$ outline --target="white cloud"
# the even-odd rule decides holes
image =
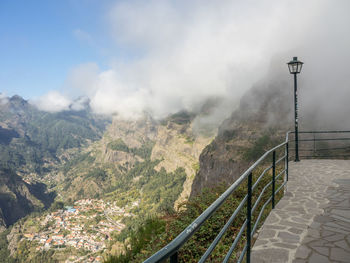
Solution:
[[[71,103],[69,108],[74,111],[80,111],[86,109],[89,104],[89,98],[85,97],[79,97],[79,98],[75,100]]]
[[[213,1],[209,0],[152,0],[148,1],[136,0],[134,1],[121,1],[114,4],[107,15],[111,34],[116,42],[116,54],[120,53],[119,49],[130,52],[121,57],[117,55],[112,60],[110,68],[101,71],[95,63],[82,64],[73,69],[68,76],[67,83],[71,95],[86,95],[91,101],[91,106],[96,112],[110,114],[117,113],[127,118],[138,116],[145,110],[154,114],[155,117],[162,117],[182,109],[196,110],[209,98],[217,97],[226,98],[225,109],[221,115],[215,112],[215,116],[223,118],[233,109],[244,92],[265,76],[273,60],[279,63],[274,74],[277,78],[290,79],[285,62],[297,54],[305,63],[300,83],[305,87],[300,91],[305,95],[304,100],[312,102],[315,90],[307,87],[317,87],[319,94],[326,92],[328,86],[336,82],[340,84],[333,88],[334,94],[344,94],[344,90],[337,87],[350,85],[346,77],[350,52],[348,51],[350,18],[347,13],[350,7],[350,1],[313,0],[305,1],[286,0],[282,1],[266,0],[257,1],[241,0],[234,1],[230,0]],[[326,72],[328,78],[321,82]],[[317,99],[321,100],[328,96],[323,95]]]
[[[82,64],[72,69],[69,73],[66,82],[66,88],[65,93],[71,97],[75,97],[83,94],[89,97],[94,95],[97,89],[98,81],[99,69],[96,63],[88,63]]]
[[[241,95],[266,73],[268,61],[276,51],[287,50],[295,46],[294,42],[280,47],[281,43],[285,44],[285,38],[281,38],[287,30],[296,43],[307,33],[298,27],[308,28],[313,19],[309,14],[311,5],[314,13],[321,12],[323,5],[314,0],[302,5],[306,11],[289,1],[262,1],[253,3],[249,1],[175,1],[153,0],[151,1],[127,1],[119,2],[110,10],[109,17],[112,34],[118,45],[127,47],[133,52],[141,54],[138,58],[122,63],[116,59],[110,69],[97,74],[84,74],[85,69],[77,69],[74,75],[77,79],[84,79],[84,75],[88,78],[95,76],[95,80],[88,80],[92,85],[84,85],[91,100],[93,109],[102,113],[118,113],[125,117],[136,116],[146,110],[158,117],[162,117],[182,109],[193,110],[200,107],[208,98],[221,97],[237,102]],[[298,12],[298,20],[288,21],[290,15]]]
[[[50,112],[57,112],[65,110],[68,110],[71,103],[71,101],[56,91],[51,91],[49,92],[43,96],[35,100],[31,101],[31,103],[33,103],[41,110],[47,111]]]
[[[1,93],[0,94],[0,105],[3,105],[7,104],[9,99],[8,98],[5,94]]]

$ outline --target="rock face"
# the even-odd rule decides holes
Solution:
[[[74,199],[84,196],[78,193],[84,193],[85,197],[97,192],[101,196],[112,186],[117,185],[132,170],[141,164],[146,170],[147,164],[155,163],[154,171],[161,172],[163,168],[168,173],[173,173],[179,168],[183,168],[186,174],[186,179],[183,185],[183,190],[175,204],[175,208],[183,201],[187,200],[190,194],[193,180],[199,166],[199,156],[203,149],[213,139],[213,135],[204,135],[198,132],[193,131],[193,122],[195,115],[185,112],[181,112],[170,116],[162,121],[158,121],[146,114],[141,118],[134,120],[125,120],[115,117],[110,125],[101,139],[93,143],[83,151],[91,158],[90,162],[85,162],[83,167],[81,167],[82,161],[78,162],[69,169],[65,176],[70,178],[63,187],[66,193],[65,196]],[[93,167],[103,170],[106,176],[105,180],[96,180],[96,178],[89,177],[88,184],[82,183],[86,180],[86,176]],[[144,172],[140,170],[135,177]],[[152,169],[147,173],[152,174]]]
[[[110,147],[110,143],[113,143],[114,141],[121,140],[125,145],[128,149],[137,148],[141,148],[146,142],[154,141],[157,135],[157,122],[147,115],[145,115],[141,118],[133,121],[129,121],[118,118],[114,118],[111,125],[107,129],[104,135],[101,140],[95,143],[94,146],[101,154],[97,154],[97,161],[104,163],[118,163],[123,165],[126,163],[133,164],[137,161],[142,161],[142,158],[130,152],[126,149],[113,149],[113,147]]]
[[[285,133],[288,129],[292,120],[291,111],[292,104],[290,100],[292,94],[285,88],[286,84],[282,82],[272,85],[260,85],[253,88],[241,99],[239,107],[233,113],[230,118],[226,119],[219,128],[217,137],[203,151],[200,156],[200,169],[194,180],[192,187],[191,197],[201,193],[204,188],[209,188],[222,183],[227,184],[231,184],[266,150],[281,141]]]
[[[25,216],[29,213],[37,209],[40,209],[48,207],[54,199],[54,195],[45,192],[46,187],[42,184],[39,183],[35,184],[29,184],[25,182],[16,174],[10,170],[6,169],[0,169],[0,216],[1,214],[0,223],[0,228],[2,227],[4,230],[4,227],[11,225],[21,218]]]
[[[199,166],[199,156],[205,146],[209,144],[213,137],[193,133],[192,122],[186,125],[174,123],[170,121],[165,125],[160,125],[157,129],[157,134],[151,157],[152,160],[162,160],[156,167],[159,171],[163,167],[168,172],[172,172],[181,167],[185,169],[187,176],[183,186],[183,190],[178,199],[174,205],[175,210],[180,203],[188,199],[191,191],[192,183]]]
[[[20,233],[21,229],[21,226],[17,224],[15,224],[11,230],[11,231],[7,236],[8,246],[7,248],[10,252],[11,257],[17,250],[18,246],[18,242],[19,242],[21,237]]]
[[[107,133],[110,137],[116,139],[121,137],[128,147],[133,148],[137,148],[141,147],[143,143],[149,140],[153,141],[156,138],[157,132],[156,126],[157,128],[158,123],[148,115],[146,114],[140,118],[136,120],[126,120],[115,118],[112,123],[107,129]]]
[[[102,154],[99,160],[106,163],[111,162],[116,162],[124,165],[126,163],[133,164],[144,160],[142,158],[130,152],[120,151],[116,151],[108,147],[109,143],[114,140],[121,139],[130,148],[139,148],[147,142],[153,142],[153,147],[151,153],[151,161],[160,160],[159,164],[155,167],[158,172],[163,168],[168,172],[172,172],[181,167],[185,169],[187,176],[183,186],[183,190],[178,199],[174,204],[175,210],[180,203],[188,199],[191,191],[192,183],[199,166],[199,156],[205,146],[209,144],[213,139],[213,135],[205,135],[193,132],[193,124],[194,116],[185,112],[181,112],[159,122],[146,115],[142,118],[135,121],[127,121],[118,119],[114,119],[111,126],[107,130],[106,134],[98,144]]]

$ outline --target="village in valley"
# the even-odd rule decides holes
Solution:
[[[139,205],[138,201],[133,202],[131,206],[127,206],[122,208],[117,206],[115,202],[107,202],[103,200],[95,199],[84,199],[74,202],[74,206],[66,206],[62,209],[52,212],[40,218],[40,232],[36,233],[30,232],[25,232],[22,238],[37,244],[36,249],[37,251],[53,249],[63,249],[67,247],[71,247],[78,250],[82,250],[94,256],[89,257],[89,261],[94,262],[102,262],[102,257],[96,254],[106,248],[106,241],[110,240],[112,232],[119,232],[126,226],[121,222],[124,217],[133,217],[134,215],[129,211],[133,208]],[[78,259],[76,256],[72,258]]]

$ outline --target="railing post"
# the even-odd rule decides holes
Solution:
[[[317,156],[316,155],[316,142],[315,133],[313,133],[314,137],[313,135],[313,144],[314,142],[313,147],[313,157]]]
[[[272,209],[276,208],[275,207],[275,179],[276,157],[276,151],[273,151],[273,155],[272,168]]]
[[[287,141],[286,146],[286,181],[288,181],[289,171],[289,144]]]
[[[247,247],[246,262],[249,263],[250,263],[251,244],[251,216],[252,190],[252,171],[248,176],[248,183],[247,187],[248,191],[247,208],[247,229],[246,233],[247,237]]]
[[[178,252],[177,251],[172,255],[171,255],[170,259],[170,263],[178,263]]]

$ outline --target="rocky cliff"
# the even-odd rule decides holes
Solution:
[[[24,181],[17,174],[12,171],[8,169],[2,168],[0,171],[0,216],[1,214],[0,223],[0,229],[11,225],[21,218],[33,211],[43,209],[48,207],[51,203],[55,197],[54,193],[50,193],[46,192],[46,188],[44,184],[39,183],[31,184]]]
[[[242,97],[239,107],[233,112],[231,116],[220,125],[217,136],[203,151],[200,156],[200,168],[194,180],[192,187],[191,197],[201,193],[204,188],[209,188],[222,183],[227,184],[231,183],[238,179],[241,174],[268,149],[282,140],[286,132],[290,127],[292,123],[292,118],[291,111],[293,104],[291,90],[286,88],[287,84],[283,81],[270,83],[266,81],[256,85]]]
[[[115,117],[102,138],[83,150],[85,157],[68,167],[66,171],[57,176],[57,182],[61,185],[64,190],[66,199],[68,197],[73,200],[85,196],[103,196],[106,192],[110,192],[122,185],[123,187],[131,182],[122,183],[135,168],[139,169],[132,181],[136,185],[143,174],[149,169],[148,176],[155,172],[162,173],[163,169],[167,174],[174,173],[179,169],[183,169],[186,175],[185,182],[180,187],[183,189],[180,194],[175,203],[175,209],[181,201],[187,200],[190,194],[193,180],[199,166],[199,156],[203,149],[214,137],[210,135],[206,135],[193,131],[193,125],[194,115],[186,112],[180,112],[161,121],[154,120],[149,115],[145,115],[141,118],[136,120],[125,120]],[[105,178],[102,180],[98,177],[89,176],[92,169],[99,169],[105,174]],[[137,166],[143,166],[141,170]],[[137,190],[143,192],[142,188]]]

